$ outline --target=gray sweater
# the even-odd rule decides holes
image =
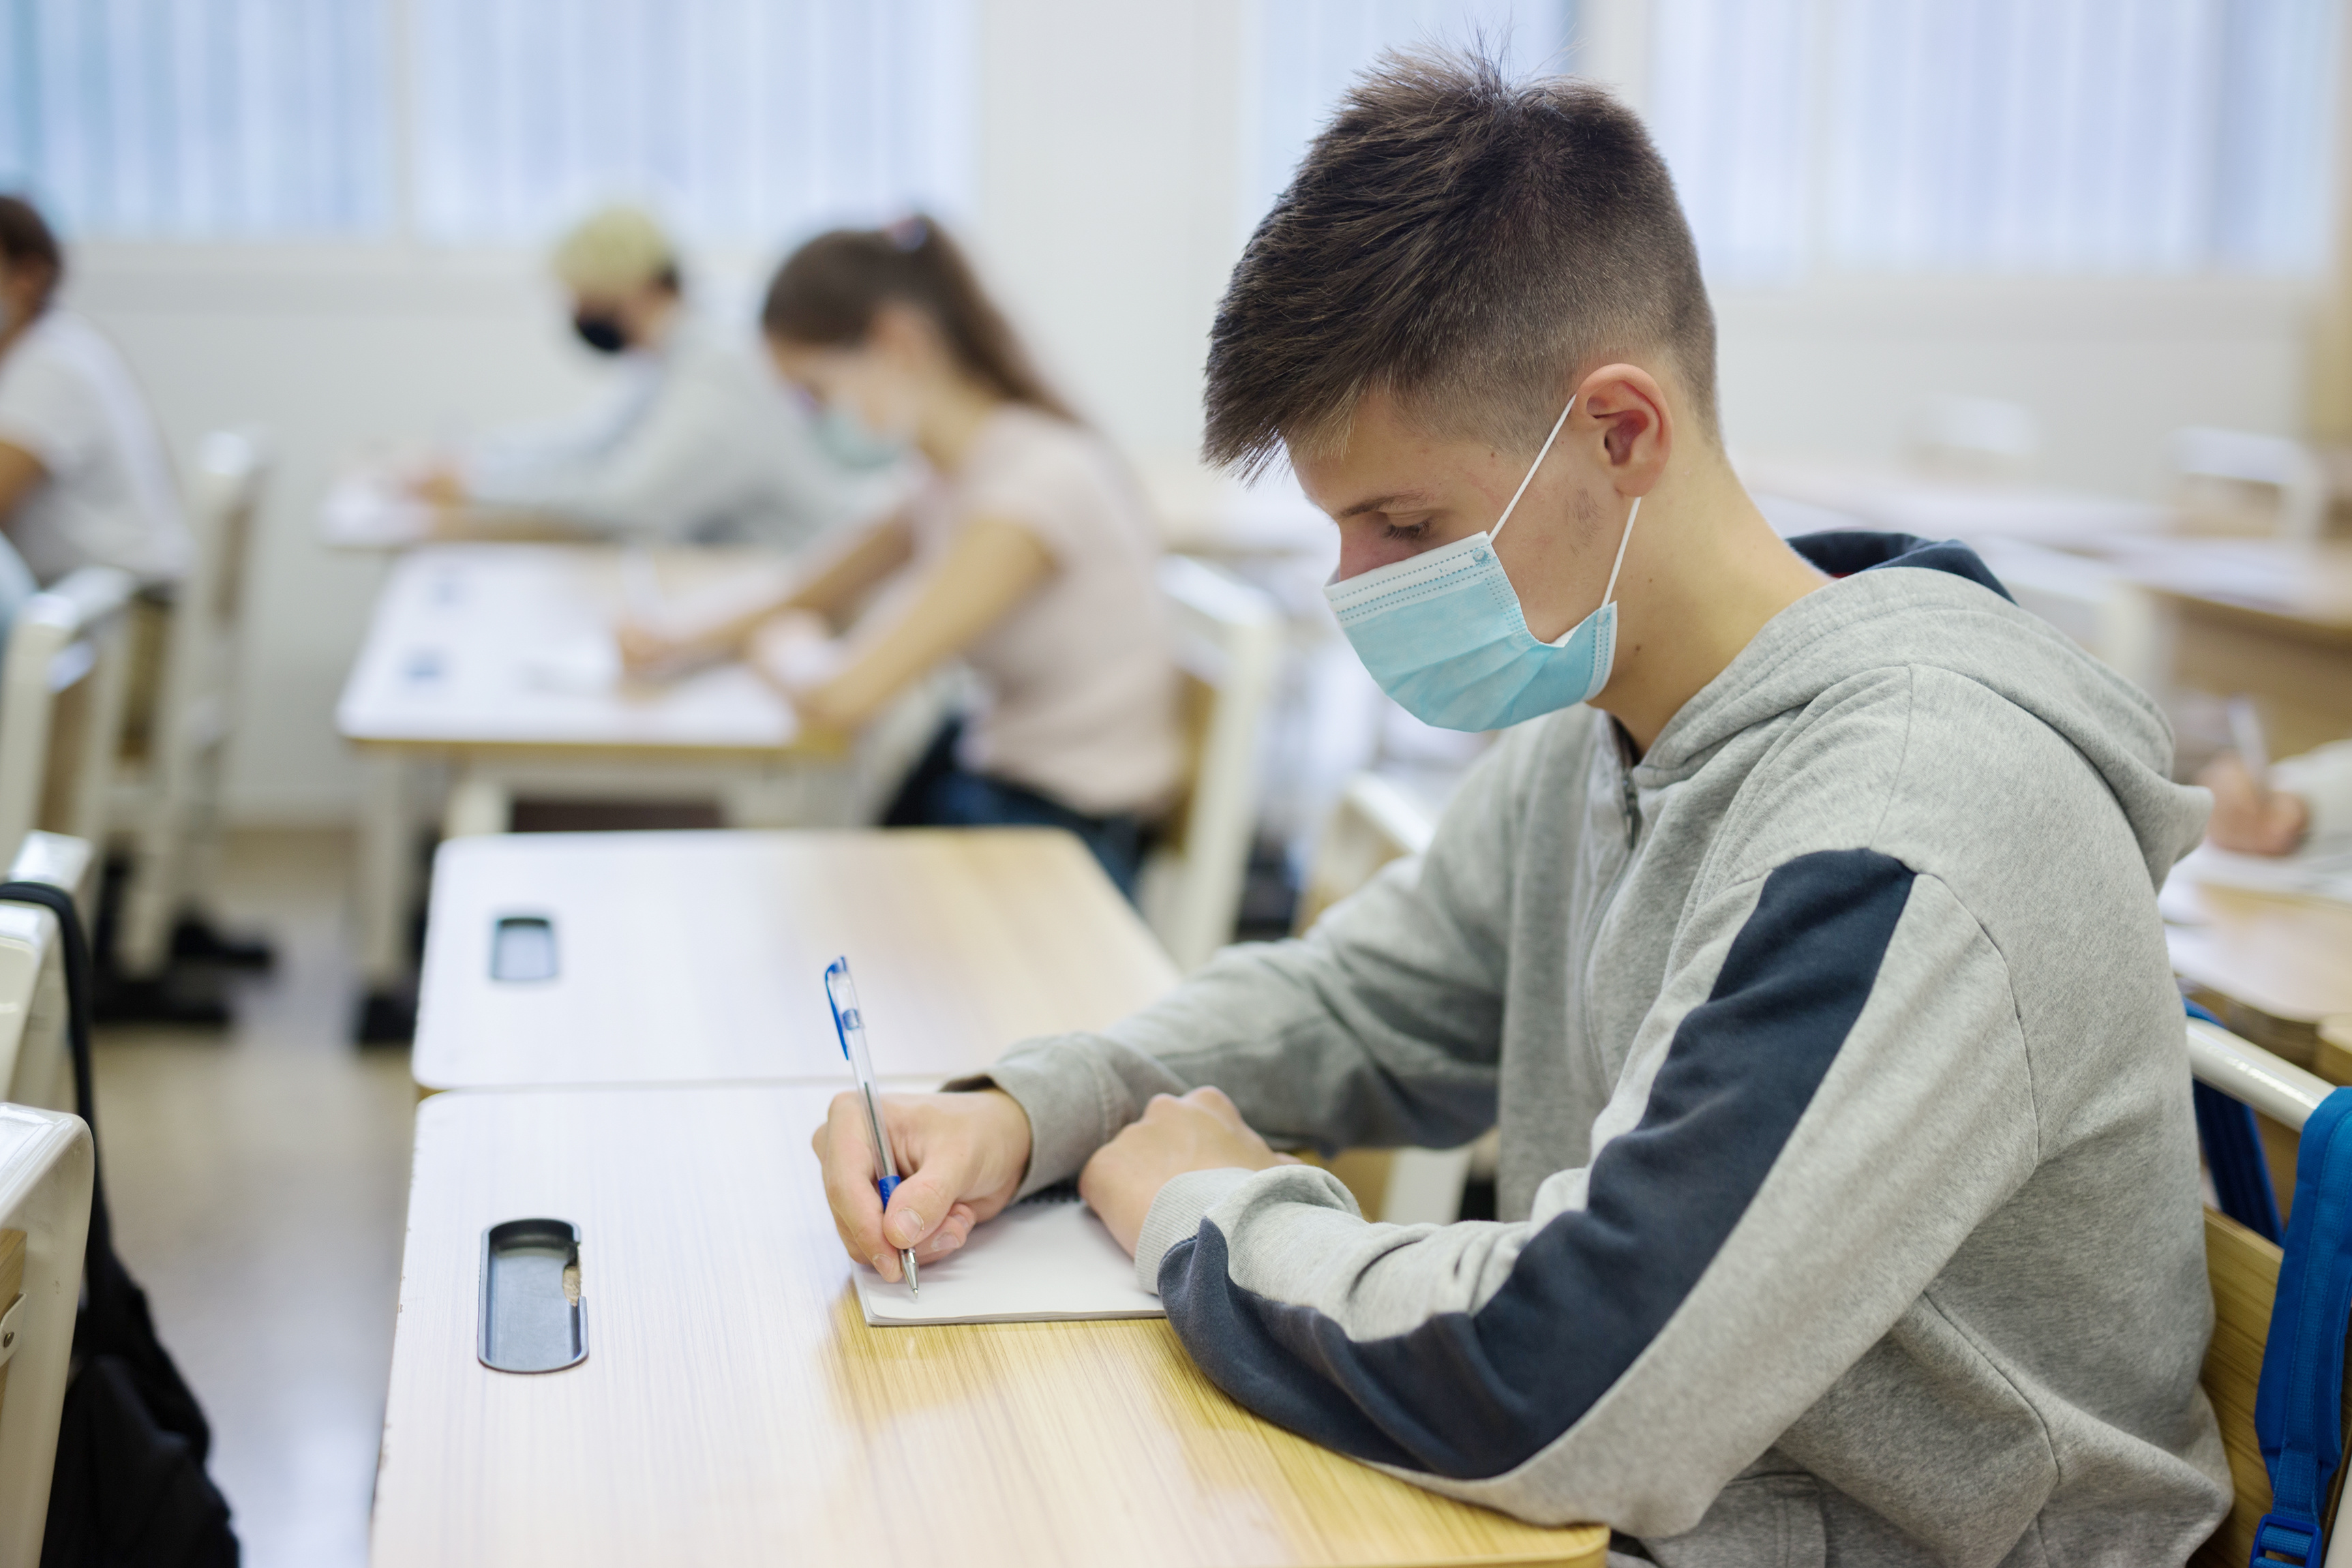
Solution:
[[[1499,1223],[1369,1225],[1335,1178],[1313,1167],[1200,1173],[1171,1183],[1151,1208],[1136,1262],[1198,1364],[1236,1400],[1297,1432],[1419,1484],[1542,1522],[1605,1521],[1668,1565],[2180,1563],[2225,1511],[2231,1487],[2199,1371],[2210,1324],[2189,1072],[2154,890],[2201,829],[2206,795],[2168,782],[2169,731],[2146,698],[2009,599],[1971,552],[1891,536],[1840,533],[1798,542],[1838,581],[1785,610],[1633,760],[1612,720],[1580,707],[1514,731],[1465,784],[1423,859],[1395,865],[1298,942],[1230,949],[1161,1003],[1105,1033],[1029,1042],[992,1070],[1033,1122],[1029,1190],[1069,1175],[1159,1092],[1218,1084],[1268,1136],[1323,1145],[1459,1144],[1500,1121]]]

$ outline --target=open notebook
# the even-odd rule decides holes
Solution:
[[[1096,1215],[1067,1186],[1047,1189],[975,1228],[964,1247],[935,1262],[919,1265],[920,1293],[910,1293],[904,1283],[887,1283],[868,1267],[856,1270],[856,1286],[866,1321],[876,1326],[1156,1317],[1164,1315],[1158,1298],[1136,1285],[1133,1263]]]

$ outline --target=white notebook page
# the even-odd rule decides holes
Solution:
[[[1159,1297],[1137,1286],[1132,1261],[1094,1213],[1080,1201],[1067,1200],[1019,1203],[974,1230],[964,1247],[937,1261],[919,1265],[920,1293],[910,1293],[904,1282],[887,1283],[867,1266],[856,1270],[856,1286],[866,1321],[873,1326],[1163,1317]]]

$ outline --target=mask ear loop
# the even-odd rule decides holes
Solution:
[[[1603,606],[1613,601],[1615,587],[1630,540],[1631,531],[1636,519],[1643,497],[1635,496],[1633,500],[1608,583],[1604,590]]]
[[[1507,522],[1564,426],[1575,405],[1576,397],[1572,395],[1555,424],[1533,463],[1496,524],[1488,532],[1489,543],[1496,537]]]

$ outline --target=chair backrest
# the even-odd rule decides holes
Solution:
[[[2258,532],[2305,542],[2317,540],[2324,531],[2331,500],[2326,472],[2315,454],[2301,443],[2287,437],[2207,427],[2189,427],[2175,431],[2168,442],[2184,528],[2192,532]],[[2267,500],[2250,492],[2274,491]]]
[[[75,572],[26,604],[12,625],[5,655],[0,657],[0,860],[13,859],[26,833],[37,828],[55,829],[95,844],[101,841],[120,730],[126,674],[125,611],[136,585],[131,575],[112,568],[90,567]]]
[[[94,1170],[90,1136],[81,1121],[69,1114],[0,1103],[0,1568],[35,1568],[39,1561],[80,1282]],[[11,998],[0,979],[0,1003]]]
[[[2030,407],[2011,401],[1979,396],[1947,395],[1934,398],[1923,411],[1916,431],[1914,456],[1918,468],[1960,479],[2015,481],[2030,475],[2039,457],[2041,445],[2039,423]]]
[[[1433,833],[1434,817],[1389,781],[1374,773],[1360,773],[1349,779],[1319,837],[1303,884],[1294,918],[1293,932],[1302,934],[1330,907],[1353,893],[1390,861],[1424,852]]]
[[[61,942],[54,915],[34,905],[0,900],[0,1101],[64,1111],[74,1108],[74,1093]],[[20,855],[6,879],[47,880],[35,852]],[[51,836],[34,835],[53,843],[75,844]]]
[[[1171,818],[1171,830],[1145,868],[1139,897],[1145,917],[1181,970],[1193,969],[1232,940],[1255,830],[1259,735],[1279,666],[1283,628],[1279,608],[1262,592],[1195,559],[1173,555],[1162,561],[1157,576],[1171,612],[1188,756],[1185,787]]]
[[[2249,1561],[2256,1526],[2272,1503],[2271,1484],[2254,1432],[2254,1406],[2282,1258],[2280,1247],[2209,1207],[2205,1216],[2208,1276],[2213,1294],[2215,1326],[2200,1377],[2220,1425],[2235,1492],[2231,1512],[2191,1562],[2202,1568],[2242,1568]],[[2215,1026],[2191,1018],[2187,1026],[2190,1067],[2196,1079],[2239,1100],[2276,1122],[2296,1131],[2336,1086]],[[2352,1548],[2341,1544],[2331,1531],[2326,1563],[2333,1568],[2352,1564]]]

